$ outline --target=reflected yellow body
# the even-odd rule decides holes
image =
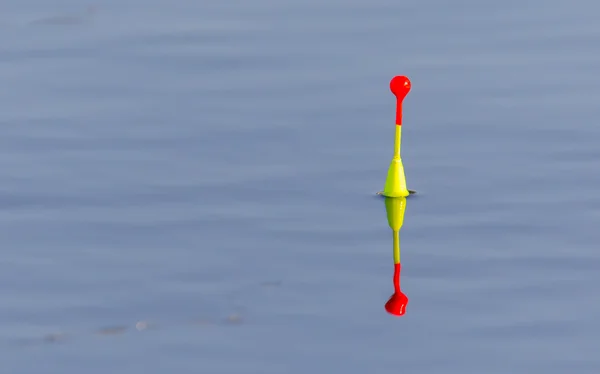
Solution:
[[[393,232],[393,255],[395,264],[400,264],[400,241],[399,232],[403,224],[406,206],[406,198],[401,196],[402,197],[385,197],[385,204],[388,223]]]
[[[384,189],[382,193],[384,196],[391,197],[405,197],[409,195],[409,192],[407,188],[405,174],[400,153],[401,145],[402,126],[396,125],[394,152],[393,158],[389,167]]]

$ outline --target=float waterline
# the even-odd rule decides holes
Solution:
[[[411,89],[411,83],[407,76],[395,76],[390,83],[390,88],[392,92],[396,97],[397,101],[396,106],[396,118],[394,150],[393,158],[389,167],[384,188],[382,195],[389,197],[405,197],[415,192],[407,190],[405,173],[401,157],[402,120],[402,107],[403,101]]]

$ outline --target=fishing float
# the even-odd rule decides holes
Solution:
[[[416,192],[407,189],[405,173],[401,157],[402,118],[402,107],[404,98],[407,96],[411,89],[411,82],[407,76],[395,76],[390,82],[390,88],[396,99],[396,118],[394,150],[393,158],[389,167],[385,184],[384,189],[380,194],[387,197],[405,197]]]

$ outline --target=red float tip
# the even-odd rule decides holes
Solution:
[[[391,80],[390,84],[390,88],[392,92],[397,98],[400,102],[404,99],[409,92],[411,88],[411,83],[408,77],[404,76],[396,76]]]
[[[407,76],[396,76],[391,80],[390,85],[391,92],[397,97],[396,120],[396,125],[401,126],[402,124],[402,102],[409,92],[411,88],[411,83]]]

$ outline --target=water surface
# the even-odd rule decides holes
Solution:
[[[90,14],[81,2],[62,0],[52,2],[8,0],[0,11],[0,148],[0,285],[4,297],[0,314],[0,356],[6,373],[284,373],[331,372],[360,373],[596,373],[600,370],[597,286],[600,279],[599,224],[600,110],[599,4],[590,0],[483,3],[476,1],[291,1],[109,1],[97,4]],[[404,317],[388,316],[383,307],[393,290],[392,238],[382,200],[373,195],[382,188],[393,148],[394,99],[387,86],[392,76],[409,75],[414,87],[405,101],[403,155],[409,186],[420,193],[408,200],[402,236],[402,288],[410,300]]]

